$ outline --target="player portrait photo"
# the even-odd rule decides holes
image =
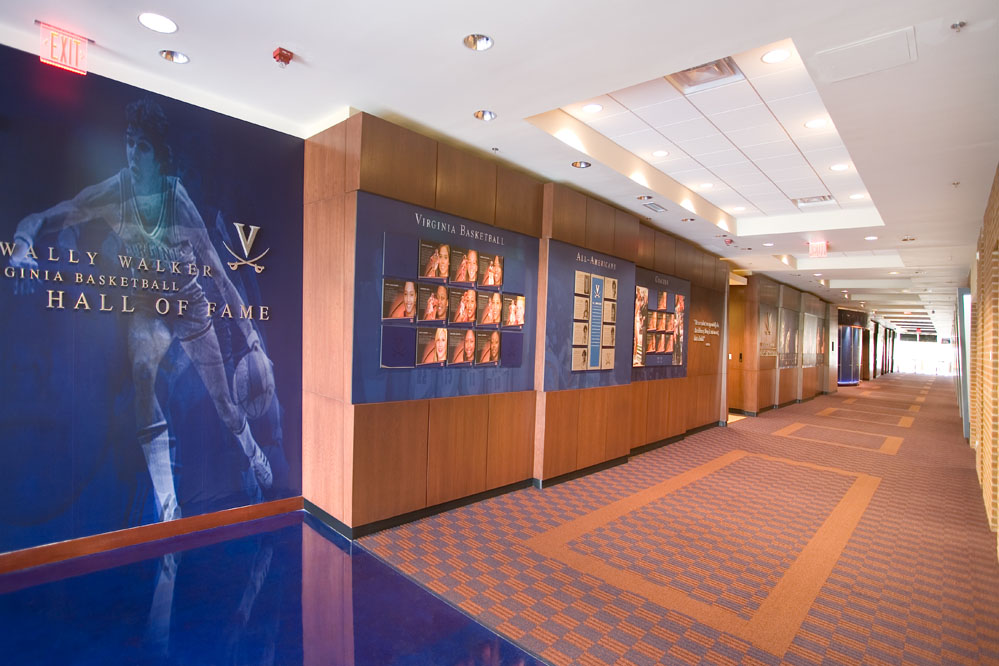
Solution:
[[[383,282],[383,319],[404,319],[414,321],[417,315],[417,290],[415,281],[405,281],[386,278]]]
[[[450,264],[451,268],[450,281],[454,283],[473,286],[477,283],[479,274],[479,257],[477,251],[473,249],[469,249],[452,247]]]
[[[499,255],[484,253],[480,253],[478,261],[479,263],[479,285],[487,287],[498,287],[503,285],[504,257]]]
[[[418,304],[420,312],[419,320],[426,322],[446,322],[449,305],[449,289],[443,285],[439,285],[420,283],[418,287]]]
[[[426,279],[445,281],[450,277],[451,255],[451,248],[449,244],[430,241],[421,239],[419,243],[419,264],[421,268],[421,276]]]

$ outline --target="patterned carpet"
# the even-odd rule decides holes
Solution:
[[[422,585],[552,664],[970,664],[999,663],[999,579],[995,535],[989,531],[975,473],[973,452],[962,439],[952,379],[910,375],[894,375],[697,434],[632,459],[626,464],[546,489],[518,491],[367,537],[360,543]]]

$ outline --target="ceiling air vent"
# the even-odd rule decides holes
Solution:
[[[836,202],[834,198],[830,195],[820,195],[822,196],[817,196],[798,198],[790,200],[800,209],[803,209],[822,206],[835,204]]]
[[[725,58],[667,75],[666,79],[684,94],[689,94],[735,82],[746,78],[730,56]]]
[[[666,212],[667,209],[658,204],[654,203],[644,203],[643,206],[658,213]]]

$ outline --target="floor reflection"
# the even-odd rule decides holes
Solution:
[[[492,666],[524,666],[541,663],[402,576],[363,549],[340,537],[310,516],[300,512],[20,572],[0,576],[0,637],[6,663],[127,664],[292,664]]]

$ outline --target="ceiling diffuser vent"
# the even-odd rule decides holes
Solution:
[[[689,94],[709,89],[742,80],[746,78],[730,56],[725,58],[667,75],[665,78],[684,94]]]
[[[836,203],[835,199],[830,195],[823,195],[819,196],[805,197],[790,200],[800,209],[803,209],[822,206],[831,205]]]
[[[643,206],[658,213],[666,212],[667,209],[658,204],[654,203],[644,203]]]

